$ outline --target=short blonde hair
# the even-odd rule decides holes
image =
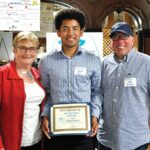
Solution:
[[[35,42],[37,47],[39,46],[39,41],[37,36],[32,32],[26,31],[22,31],[24,32],[19,32],[15,37],[13,43],[13,47],[16,48],[18,43],[21,41],[30,41]]]

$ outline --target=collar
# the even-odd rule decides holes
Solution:
[[[113,55],[115,60],[119,63],[123,62],[127,62],[131,60],[130,59],[135,55],[136,52],[133,48],[131,51],[126,54],[123,58],[124,59],[120,59],[116,57],[115,52]]]
[[[14,61],[11,61],[9,65],[8,63],[9,69],[10,67],[8,74],[8,78],[11,79],[20,79],[20,78],[17,73],[16,66]]]
[[[18,75],[16,68],[16,65],[14,61],[11,61],[10,64],[7,64],[10,69],[9,68],[8,78],[11,79],[21,79]],[[31,67],[31,71],[33,74],[33,75],[35,78],[36,79],[40,78],[39,74],[36,70],[35,68]]]
[[[85,50],[83,49],[79,46],[76,53],[73,57],[77,56],[78,55],[83,54],[81,53]],[[62,49],[63,48],[56,50],[63,55],[68,58],[69,57],[65,55]]]

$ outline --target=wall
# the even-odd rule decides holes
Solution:
[[[106,17],[114,11],[119,10],[117,9],[130,13],[138,23],[138,26],[140,30],[141,28],[143,32],[141,42],[138,43],[142,43],[145,45],[140,45],[143,49],[139,50],[147,54],[150,54],[149,46],[150,40],[149,33],[150,35],[150,0],[105,0],[60,0],[42,0],[42,2],[52,2],[60,4],[65,3],[65,5],[69,5],[79,9],[85,12],[86,16],[86,27],[87,31],[102,31],[103,23]]]

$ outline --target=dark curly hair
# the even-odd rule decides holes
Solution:
[[[55,19],[55,26],[56,30],[60,30],[60,28],[62,24],[63,20],[68,19],[73,19],[77,20],[80,25],[80,28],[83,29],[85,28],[85,14],[81,11],[78,9],[73,8],[69,8],[67,9],[63,9],[56,14]]]

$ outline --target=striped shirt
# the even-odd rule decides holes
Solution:
[[[49,54],[42,59],[41,60],[39,64],[39,69],[40,71],[43,84],[46,90],[47,96],[47,102],[45,106],[43,111],[42,116],[47,116],[48,114],[49,105],[51,104],[64,103],[75,103],[90,102],[91,104],[92,116],[99,118],[101,105],[100,96],[99,88],[100,90],[101,72],[101,67],[100,58],[96,56],[85,51],[79,47],[78,51],[77,51],[76,55],[71,58],[69,58],[60,50],[56,51],[51,54]]]
[[[120,61],[115,58],[113,54],[105,58],[102,67],[102,82],[103,104],[102,117],[100,125],[100,129],[97,136],[100,143],[106,146],[111,148],[113,150],[133,150],[138,147],[142,145],[150,142],[149,118],[150,94],[150,56],[131,50],[127,55],[124,60],[125,61]]]

